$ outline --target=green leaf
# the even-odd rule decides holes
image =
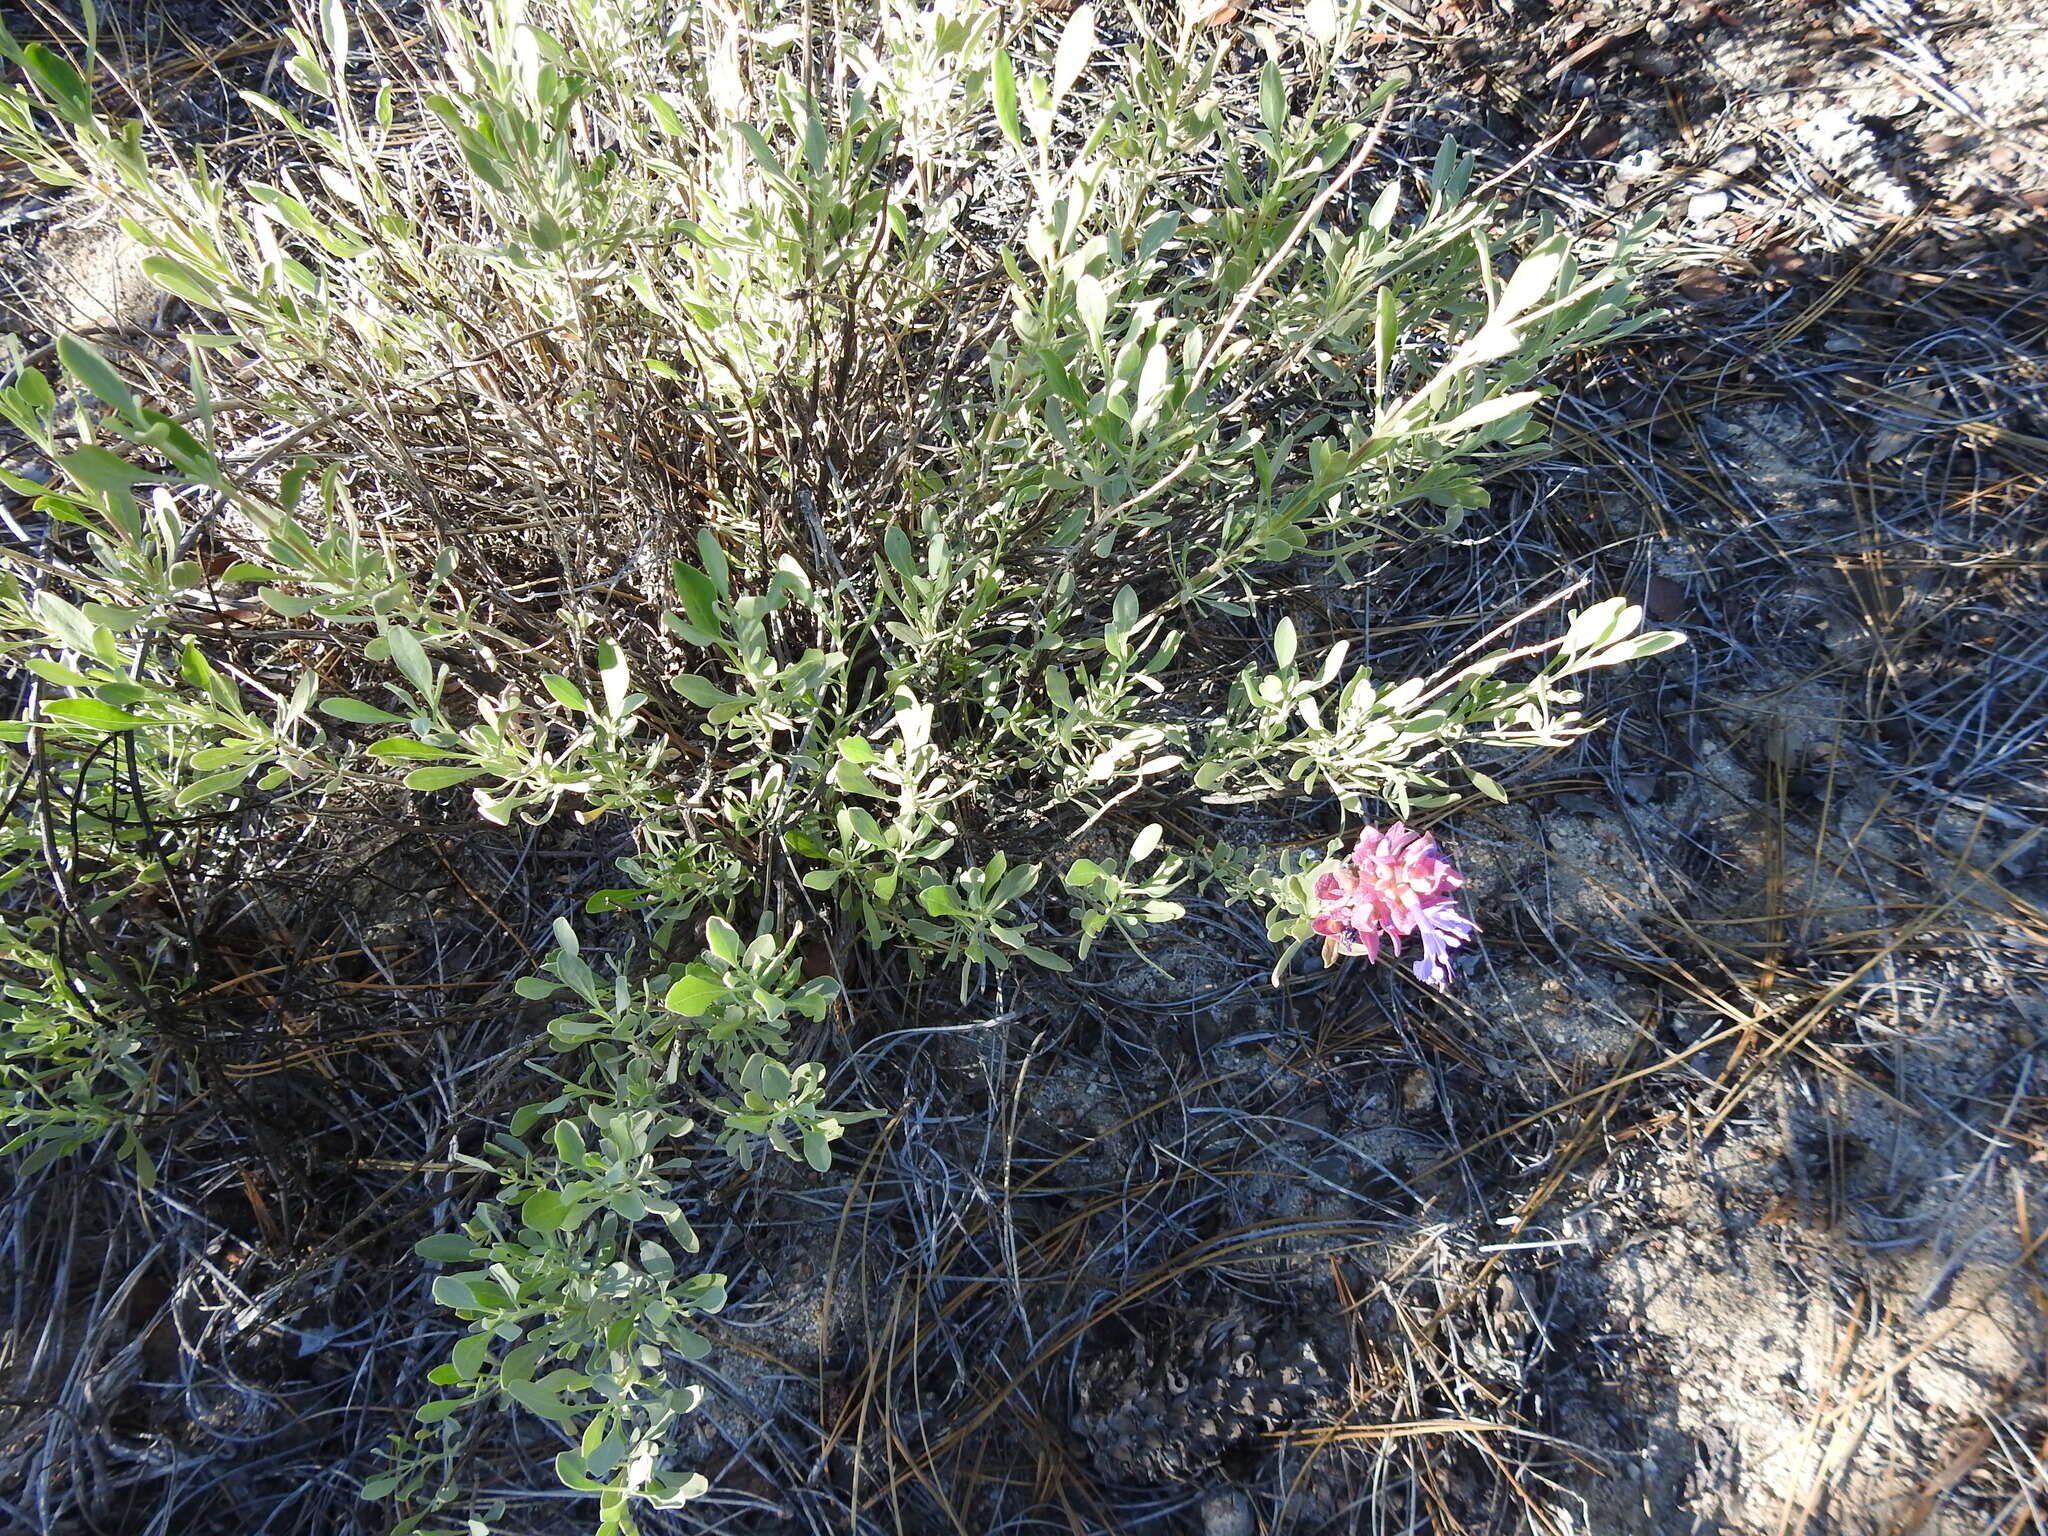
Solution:
[[[1467,776],[1474,788],[1487,798],[1505,805],[1509,799],[1497,781],[1480,771],[1468,769]]]
[[[1067,21],[1056,49],[1051,78],[1051,107],[1056,111],[1092,58],[1096,42],[1096,8],[1092,3],[1077,7]]]
[[[1136,389],[1134,408],[1130,418],[1131,430],[1135,434],[1144,432],[1156,418],[1164,401],[1171,382],[1171,353],[1164,343],[1155,341],[1146,351]]]
[[[1496,321],[1512,321],[1547,300],[1567,257],[1568,248],[1565,236],[1559,235],[1544,243],[1524,257],[1500,295],[1495,311]]]
[[[455,755],[451,750],[432,746],[409,737],[394,736],[380,739],[370,744],[367,750],[370,755],[381,759],[400,758],[415,760],[441,761]]]
[[[565,708],[586,714],[590,713],[588,701],[582,690],[570,680],[558,674],[549,673],[543,676],[543,685],[552,698]]]
[[[842,759],[834,764],[829,774],[831,784],[845,793],[862,795],[880,799],[890,798],[889,793],[852,762]]]
[[[442,1233],[431,1235],[416,1242],[413,1251],[418,1257],[437,1262],[468,1262],[474,1255],[476,1245],[468,1236],[457,1233]]]
[[[319,13],[323,37],[335,66],[339,69],[346,63],[350,47],[347,6],[344,0],[321,0]]]
[[[1026,943],[1018,945],[1019,953],[1039,967],[1061,973],[1070,973],[1073,969],[1072,964],[1064,958],[1042,948]]]
[[[529,1340],[510,1350],[501,1363],[499,1375],[504,1382],[531,1381],[544,1353],[544,1345]]]
[[[564,1422],[573,1418],[578,1410],[561,1396],[561,1392],[572,1384],[579,1389],[586,1379],[565,1370],[558,1370],[539,1382],[505,1382],[506,1392],[529,1411],[552,1422]]]
[[[699,708],[710,709],[736,702],[736,697],[719,689],[704,678],[694,673],[680,673],[671,679],[671,685],[686,701]]]
[[[730,594],[730,564],[714,533],[707,527],[700,527],[697,533],[696,542],[702,567],[720,598]]]
[[[543,1188],[533,1191],[520,1206],[521,1219],[537,1231],[551,1234],[571,1225],[580,1214],[578,1205],[556,1190]]]
[[[618,721],[625,713],[630,684],[630,670],[618,646],[610,639],[599,641],[597,648],[597,667],[605,701],[607,718]]]
[[[899,526],[893,523],[883,530],[883,552],[888,563],[898,574],[907,578],[914,578],[918,573],[914,549],[906,532]]]
[[[62,687],[83,689],[91,686],[91,681],[86,675],[52,660],[37,656],[25,656],[20,658],[20,664],[42,680]]]
[[[179,671],[182,678],[224,708],[233,709],[239,700],[234,686],[217,674],[196,642],[189,639],[180,650]]]
[[[1603,601],[1573,616],[1559,648],[1566,655],[1595,649],[1615,642],[1633,633],[1641,622],[1643,609],[1618,596]]]
[[[475,1333],[458,1340],[451,1350],[450,1362],[455,1368],[459,1380],[467,1381],[474,1380],[481,1372],[487,1359],[491,1337],[488,1333]]]
[[[1626,656],[1620,659],[1639,660],[1673,649],[1686,643],[1686,637],[1682,632],[1666,630],[1647,633],[1639,636],[1625,646]]]
[[[44,591],[36,595],[33,610],[38,621],[67,648],[84,655],[98,655],[100,648],[100,629],[77,608],[52,592]]]
[[[823,1133],[813,1128],[807,1128],[803,1134],[803,1150],[806,1161],[816,1172],[829,1172],[831,1165],[830,1141]]]
[[[714,914],[706,922],[706,944],[712,953],[729,965],[739,964],[743,947],[738,931],[723,918]]]
[[[54,391],[47,377],[38,368],[24,367],[20,371],[13,389],[14,395],[29,408],[32,415],[47,417],[53,412],[56,404]]]
[[[1091,274],[1083,272],[1075,281],[1073,296],[1073,308],[1082,321],[1092,347],[1098,356],[1103,353],[1104,337],[1109,305],[1108,293],[1102,282]]]
[[[1024,145],[1019,113],[1019,104],[1014,65],[1007,51],[997,50],[992,67],[992,83],[993,105],[1001,131],[1013,146],[1021,150]]]
[[[199,803],[238,788],[255,769],[253,764],[204,777],[182,788],[174,798],[174,804],[181,808]]]
[[[687,1361],[700,1361],[712,1352],[709,1340],[693,1330],[678,1328],[674,1331],[673,1342],[677,1352]]]
[[[437,1303],[453,1310],[485,1312],[502,1309],[509,1304],[509,1298],[498,1284],[480,1273],[466,1274],[447,1274],[436,1277],[432,1289],[433,1298]]]
[[[322,598],[307,596],[295,596],[281,592],[274,588],[264,587],[258,593],[259,600],[281,616],[290,617],[302,617],[321,605]]]
[[[1653,631],[1601,645],[1569,657],[1556,675],[1567,676],[1593,669],[1617,665],[1659,654],[1684,643],[1685,635],[1675,631]]]
[[[416,635],[405,626],[393,625],[385,629],[383,636],[392,662],[406,679],[424,694],[432,694],[433,668],[424,648]]]
[[[60,722],[103,731],[126,731],[150,724],[149,720],[136,716],[96,699],[76,698],[47,701],[43,706],[45,715]]]
[[[55,462],[68,478],[88,490],[117,499],[128,497],[134,484],[149,477],[147,472],[138,470],[109,450],[94,444],[85,444],[56,457]]]
[[[758,127],[742,122],[734,125],[761,170],[771,178],[782,179],[787,175],[780,159]]]
[[[687,973],[671,986],[664,998],[664,1007],[669,1011],[688,1017],[701,1017],[712,1005],[725,996],[727,990],[721,982],[709,977]]]
[[[103,355],[84,341],[68,333],[58,336],[55,345],[57,355],[66,372],[87,388],[95,397],[133,419],[137,411],[137,403],[132,391]]]
[[[82,122],[93,115],[93,102],[90,88],[74,66],[41,43],[30,43],[22,51],[22,64],[65,118],[74,122]]]
[[[1447,439],[1459,436],[1513,415],[1530,407],[1542,398],[1542,391],[1534,389],[1501,394],[1480,402],[1435,429],[1438,435]]]
[[[626,1437],[615,1426],[601,1434],[595,1433],[604,1427],[604,1419],[594,1417],[585,1433],[582,1453],[584,1460],[583,1471],[592,1478],[608,1478],[624,1461],[630,1448]]]
[[[755,1077],[758,1090],[764,1097],[772,1101],[780,1102],[789,1099],[793,1083],[789,1072],[783,1064],[769,1057],[756,1057]]]
[[[1285,85],[1276,63],[1269,58],[1263,66],[1259,95],[1261,122],[1268,132],[1277,137],[1286,123],[1288,117]]]
[[[365,702],[347,697],[330,697],[320,701],[316,707],[322,714],[341,721],[360,724],[403,724],[405,718]]]
[[[1273,641],[1276,664],[1282,670],[1290,668],[1294,663],[1298,646],[1298,638],[1296,626],[1290,617],[1283,616],[1276,624]]]
[[[142,259],[141,266],[144,273],[160,288],[197,308],[215,310],[221,308],[221,296],[214,283],[183,262],[164,256],[153,256]]]
[[[445,765],[420,767],[409,772],[403,781],[406,788],[424,792],[449,788],[481,776],[485,770],[470,766]]]

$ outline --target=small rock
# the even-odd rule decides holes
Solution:
[[[1715,190],[1695,194],[1689,198],[1686,207],[1686,217],[1689,222],[1700,223],[1716,218],[1727,211],[1730,205],[1730,196],[1726,191]]]
[[[1774,276],[1787,277],[1797,276],[1806,270],[1810,264],[1808,258],[1794,246],[1782,243],[1776,243],[1764,249],[1762,256],[1768,271]]]
[[[1651,18],[1646,22],[1644,30],[1652,43],[1660,45],[1668,43],[1676,33],[1668,21],[1661,18]]]
[[[1693,608],[1692,601],[1683,584],[1662,574],[1653,574],[1648,578],[1644,602],[1647,615],[1653,623],[1663,624],[1679,622],[1691,615]]]
[[[1700,266],[1686,269],[1677,274],[1674,285],[1679,294],[1693,303],[1705,304],[1726,296],[1732,288],[1727,277],[1711,267]]]
[[[1656,148],[1645,148],[1628,155],[1616,163],[1614,174],[1620,184],[1629,185],[1646,181],[1657,175],[1663,168],[1664,160]]]
[[[1203,1536],[1253,1536],[1254,1528],[1252,1512],[1249,1502],[1242,1494],[1234,1490],[1224,1490],[1207,1496],[1200,1506]]]
[[[1738,143],[1722,151],[1712,163],[1712,170],[1722,175],[1733,178],[1745,174],[1756,165],[1760,153],[1754,144]]]

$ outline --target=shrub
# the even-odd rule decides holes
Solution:
[[[1140,9],[1018,22],[984,0],[880,4],[821,36],[796,7],[656,12],[632,0],[436,0],[439,57],[422,63],[351,31],[332,0],[294,41],[290,99],[248,98],[277,130],[268,171],[239,177],[101,115],[77,62],[5,41],[27,83],[0,92],[0,149],[118,208],[155,282],[197,317],[175,351],[58,346],[68,393],[17,358],[0,412],[52,465],[50,485],[8,476],[54,531],[0,589],[0,637],[23,685],[8,737],[30,755],[22,824],[84,811],[94,886],[113,896],[182,853],[113,803],[186,811],[395,781],[421,793],[465,787],[487,819],[620,818],[635,848],[592,910],[637,914],[639,956],[593,967],[570,926],[524,995],[572,1004],[552,1025],[551,1090],[469,1159],[495,1191],[422,1254],[448,1264],[434,1292],[467,1323],[411,1448],[368,1492],[445,1505],[465,1413],[512,1401],[564,1427],[563,1482],[600,1494],[604,1530],[631,1530],[633,1501],[678,1502],[702,1485],[667,1466],[694,1389],[677,1380],[726,1281],[678,1270],[695,1243],[673,1194],[694,1118],[742,1165],[760,1144],[821,1169],[853,1114],[829,1108],[824,1065],[792,1061],[789,1020],[826,1018],[837,983],[804,961],[803,932],[852,938],[961,985],[1022,962],[1048,969],[1175,921],[1189,880],[1263,902],[1276,940],[1306,940],[1323,850],[1283,861],[1220,840],[1172,841],[1145,807],[1324,794],[1410,813],[1502,790],[1467,760],[1561,744],[1588,728],[1572,677],[1672,645],[1618,599],[1582,611],[1562,634],[1391,684],[1354,665],[1342,638],[1310,656],[1278,593],[1316,582],[1341,602],[1387,550],[1450,532],[1485,503],[1484,476],[1539,442],[1543,369],[1628,327],[1630,240],[1586,266],[1557,235],[1491,201],[1451,143],[1422,177],[1391,176],[1377,154],[1391,89],[1352,94],[1347,19],[1324,6],[1239,104],[1201,31]],[[56,1026],[73,983],[36,938],[79,900],[18,836],[5,877],[15,912],[10,1082],[83,1051],[96,1108],[68,1121],[16,1099],[9,1120],[39,1146],[74,1146],[128,1112],[140,1011],[113,1029]],[[1075,857],[1050,881],[1045,856],[1113,813],[1142,825],[1124,858]],[[1272,655],[1231,677],[1188,638],[1196,622]],[[145,990],[148,956],[123,954],[118,984]]]

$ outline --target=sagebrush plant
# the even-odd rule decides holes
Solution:
[[[407,1528],[429,1528],[462,1499],[448,1474],[477,1408],[514,1402],[562,1426],[564,1484],[598,1494],[604,1531],[702,1487],[670,1463],[721,1276],[682,1273],[695,1242],[677,1199],[690,1145],[749,1163],[761,1144],[821,1169],[849,1123],[793,1028],[828,1022],[849,942],[975,983],[1020,961],[1051,970],[1176,921],[1189,881],[1260,902],[1289,954],[1309,937],[1328,849],[1286,855],[1172,837],[1148,807],[1297,796],[1413,812],[1503,790],[1468,760],[1562,745],[1588,728],[1571,677],[1675,645],[1619,598],[1584,609],[1557,638],[1459,659],[1433,678],[1374,680],[1337,638],[1311,657],[1275,593],[1313,581],[1341,598],[1391,548],[1446,533],[1486,503],[1485,476],[1539,441],[1542,370],[1629,327],[1630,240],[1587,264],[1538,222],[1504,211],[1448,142],[1424,177],[1394,175],[1377,155],[1390,91],[1347,94],[1354,18],[1324,4],[1281,40],[1241,111],[1205,28],[1146,8],[1021,17],[985,0],[841,8],[828,24],[797,4],[647,6],[642,0],[432,0],[424,63],[329,1],[293,35],[289,99],[248,98],[277,131],[269,171],[229,175],[103,108],[89,60],[0,39],[24,82],[0,91],[0,150],[118,210],[154,281],[194,316],[176,348],[58,343],[59,382],[15,359],[0,413],[51,467],[49,484],[7,474],[40,520],[0,583],[0,643],[22,683],[7,734],[24,764],[7,857],[10,1126],[21,1143],[61,1150],[141,1119],[153,969],[172,938],[94,945],[94,1005],[80,1008],[78,942],[113,905],[187,856],[175,820],[315,786],[463,787],[492,821],[616,817],[636,846],[590,911],[638,917],[638,948],[594,963],[567,923],[528,998],[562,997],[545,1095],[465,1160],[493,1183],[459,1231],[426,1242],[438,1296],[469,1324],[395,1469],[366,1491],[408,1500]],[[1272,652],[1232,679],[1189,655],[1192,620]],[[67,1112],[38,1098],[49,1062],[79,1059],[91,1104]],[[1050,856],[1096,825],[1138,827],[1124,858]],[[75,876],[40,867],[61,818]]]

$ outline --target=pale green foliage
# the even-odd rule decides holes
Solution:
[[[670,1193],[689,1160],[662,1151],[690,1131],[692,1122],[665,1109],[663,1086],[636,1057],[602,1085],[613,1102],[583,1101],[576,1112],[550,1119],[572,1101],[567,1097],[527,1109],[478,1156],[459,1159],[499,1181],[495,1197],[478,1204],[459,1233],[426,1239],[419,1247],[424,1258],[468,1266],[438,1275],[433,1294],[472,1327],[430,1379],[456,1393],[421,1406],[416,1440],[440,1448],[439,1458],[407,1454],[366,1493],[424,1499],[429,1509],[460,1494],[445,1480],[447,1459],[459,1446],[441,1426],[470,1413],[509,1403],[564,1427],[575,1443],[556,1458],[565,1485],[600,1494],[600,1531],[631,1530],[629,1500],[677,1505],[705,1487],[702,1478],[670,1472],[668,1449],[676,1418],[695,1409],[702,1389],[677,1379],[674,1363],[701,1359],[710,1346],[689,1320],[723,1306],[723,1275],[679,1276],[676,1255],[697,1252],[699,1240]]]
[[[424,1240],[422,1257],[463,1267],[437,1276],[433,1293],[471,1327],[431,1380],[458,1391],[419,1410],[420,1428],[369,1492],[424,1502],[419,1522],[460,1492],[445,1480],[461,1416],[509,1402],[560,1425],[575,1443],[555,1463],[566,1487],[599,1494],[601,1531],[630,1531],[632,1500],[672,1507],[702,1490],[704,1481],[669,1467],[676,1418],[695,1409],[702,1391],[676,1374],[710,1348],[689,1320],[723,1305],[725,1276],[681,1274],[677,1260],[701,1246],[674,1193],[691,1159],[674,1151],[695,1128],[673,1105],[704,1068],[733,1089],[715,1104],[718,1147],[748,1167],[757,1141],[823,1170],[833,1141],[872,1112],[828,1113],[820,1064],[785,1067],[787,1015],[821,1020],[837,991],[831,978],[801,979],[795,943],[765,931],[744,944],[730,924],[713,917],[700,956],[649,977],[602,971],[585,959],[574,928],[562,921],[543,976],[521,980],[521,995],[545,1001],[566,992],[580,1007],[553,1020],[549,1034],[563,1051],[585,1049],[590,1066],[550,1099],[522,1107],[480,1153],[456,1159],[492,1177],[496,1187],[453,1233]]]
[[[1258,799],[1308,786],[1328,788],[1348,809],[1359,810],[1368,793],[1384,799],[1402,813],[1448,803],[1447,787],[1460,776],[1490,798],[1502,798],[1491,778],[1463,766],[1461,754],[1474,747],[1507,750],[1566,746],[1586,729],[1579,691],[1557,686],[1565,677],[1654,655],[1681,643],[1673,631],[1639,633],[1642,608],[1615,597],[1575,614],[1564,636],[1535,646],[1493,651],[1436,679],[1411,679],[1392,687],[1380,686],[1361,668],[1335,688],[1334,709],[1324,699],[1341,675],[1349,643],[1339,641],[1307,675],[1296,664],[1297,635],[1291,621],[1282,620],[1276,633],[1276,670],[1248,667],[1237,679],[1223,725],[1206,737],[1193,774],[1195,785],[1230,798]],[[1548,653],[1550,659],[1526,681],[1509,683],[1496,675],[1509,663]],[[1458,765],[1460,774],[1446,777],[1443,764]]]
[[[1097,940],[1112,928],[1133,944],[1153,929],[1176,921],[1185,915],[1185,906],[1168,898],[1186,882],[1186,859],[1171,853],[1155,859],[1161,847],[1163,828],[1156,821],[1141,829],[1134,840],[1126,863],[1114,868],[1087,857],[1076,858],[1062,875],[1064,886],[1077,898],[1078,956],[1084,959]]]
[[[565,1425],[564,1482],[601,1493],[607,1530],[630,1530],[632,1499],[675,1502],[694,1490],[662,1457],[695,1393],[672,1377],[723,1282],[677,1278],[679,1140],[688,1135],[748,1166],[761,1145],[821,1169],[853,1115],[827,1110],[824,1064],[790,1062],[792,1019],[827,1020],[836,984],[805,969],[798,917],[973,985],[1021,960],[1061,970],[1111,936],[1133,943],[1184,915],[1175,895],[1200,878],[1271,907],[1274,938],[1295,939],[1317,855],[1277,869],[1231,847],[1171,846],[1152,822],[1119,864],[1077,857],[1056,882],[1013,831],[1023,810],[1072,834],[1137,795],[1241,799],[1321,792],[1408,809],[1501,790],[1465,756],[1563,744],[1589,727],[1564,679],[1674,644],[1617,601],[1589,607],[1560,639],[1394,683],[1349,668],[1343,641],[1304,665],[1292,619],[1268,613],[1276,568],[1342,594],[1373,547],[1448,531],[1486,502],[1485,474],[1538,441],[1542,370],[1627,328],[1630,240],[1583,264],[1561,238],[1490,203],[1454,144],[1408,182],[1374,158],[1383,92],[1338,108],[1348,29],[1333,6],[1261,76],[1255,123],[1234,114],[1200,29],[1161,34],[1135,9],[1110,50],[1089,4],[1053,27],[979,0],[842,11],[837,34],[780,0],[736,11],[613,0],[443,0],[426,8],[446,48],[410,111],[402,60],[368,71],[335,3],[288,66],[317,112],[251,98],[281,135],[276,180],[236,182],[101,119],[72,63],[4,43],[26,83],[0,90],[0,150],[117,208],[158,284],[212,324],[147,385],[76,340],[58,349],[73,399],[19,366],[0,410],[52,462],[53,484],[7,481],[72,536],[0,587],[0,646],[34,681],[9,737],[104,798],[114,737],[153,801],[204,810],[309,786],[465,787],[491,820],[624,817],[638,845],[591,910],[642,913],[646,959],[601,975],[568,927],[526,996],[574,999],[550,1027],[556,1087],[473,1160],[497,1186],[433,1256],[471,1264],[436,1287],[469,1326],[415,1447],[381,1488],[439,1508],[466,1410],[510,1400]],[[1275,662],[1212,690],[1184,638],[1192,621],[1272,626]],[[480,555],[478,503],[518,507],[541,532],[506,535],[539,581],[512,582]],[[83,1047],[120,1102],[132,1036]],[[117,889],[157,851],[107,831]],[[209,623],[240,625],[233,667],[191,637]],[[281,637],[297,630],[321,646],[323,688]],[[58,980],[14,1001],[64,1011]]]
[[[139,1159],[145,1180],[149,1175],[148,1154],[136,1135],[136,1118],[151,1098],[147,1020],[119,983],[148,988],[147,976],[114,978],[89,961],[85,974],[73,974],[62,958],[48,919],[35,917],[0,932],[0,1135],[0,1157],[18,1153],[24,1176],[66,1154],[114,1138],[118,1155]]]
[[[1565,677],[1662,653],[1682,641],[1671,631],[1641,632],[1642,608],[1614,597],[1575,614],[1564,636],[1521,651],[1492,651],[1431,681],[1413,680],[1381,693],[1362,671],[1344,685],[1328,718],[1317,697],[1340,673],[1344,646],[1334,647],[1312,678],[1295,670],[1293,628],[1282,621],[1277,672],[1246,669],[1233,693],[1234,717],[1243,722],[1196,771],[1197,783],[1240,785],[1239,798],[1257,800],[1320,782],[1351,810],[1362,809],[1359,787],[1372,784],[1405,817],[1414,806],[1443,804],[1442,794],[1414,795],[1415,786],[1441,786],[1435,759],[1459,760],[1460,749],[1562,747],[1583,731],[1579,692],[1556,686]],[[1211,871],[1228,894],[1264,907],[1268,937],[1281,946],[1273,973],[1276,983],[1311,936],[1316,878],[1334,865],[1342,847],[1336,846],[1279,855],[1240,849],[1211,849]],[[1504,684],[1494,676],[1504,664],[1534,653],[1550,658],[1531,680]],[[1504,801],[1506,792],[1480,770],[1464,767],[1461,773],[1482,795]]]

